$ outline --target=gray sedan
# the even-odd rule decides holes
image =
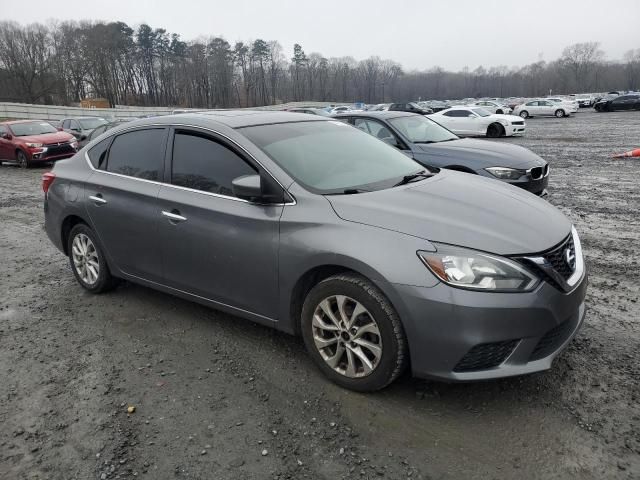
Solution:
[[[69,159],[61,161],[43,179],[46,230],[53,243],[67,256],[79,285],[92,293],[105,292],[124,279],[223,310],[288,333],[301,334],[313,360],[330,379],[347,388],[366,392],[388,386],[409,364],[415,376],[461,381],[519,375],[546,369],[577,332],[584,318],[587,277],[578,233],[564,214],[541,199],[502,183],[449,170],[431,171],[383,142],[341,122],[305,114],[227,111],[169,116],[135,121],[110,130]]]
[[[446,168],[500,180],[522,188],[540,196],[546,195],[549,181],[550,166],[546,161],[528,149],[517,145],[492,141],[472,139],[462,139],[436,122],[424,116],[410,113],[390,112],[367,112],[338,114],[335,118],[345,121],[399,149],[423,165],[440,168]]]

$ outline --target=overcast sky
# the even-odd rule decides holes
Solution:
[[[620,59],[627,50],[640,47],[640,0],[458,0],[454,1],[400,0],[165,0],[90,0],[77,3],[52,0],[0,0],[1,20],[15,20],[21,23],[42,22],[52,19],[120,20],[134,26],[144,22],[179,34],[185,40],[216,35],[222,36],[231,43],[256,39],[279,40],[290,58],[294,43],[300,43],[307,54],[317,51],[325,56],[352,56],[358,60],[374,55],[399,61],[406,69],[427,69],[437,65],[447,69],[458,70],[465,66],[518,66],[540,60],[556,60],[565,46],[576,42],[599,41],[608,59]]]

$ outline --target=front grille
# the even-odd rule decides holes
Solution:
[[[507,341],[479,344],[473,347],[458,363],[453,370],[455,372],[470,372],[490,369],[498,366],[504,362],[513,351],[519,342],[519,340],[509,340]]]
[[[514,121],[513,120],[512,125],[524,125],[524,121]]]
[[[568,280],[574,272],[576,267],[576,260],[575,247],[572,235],[570,235],[557,246],[547,251],[534,256],[544,258],[547,264],[561,276],[564,280]],[[520,258],[519,261],[535,271],[548,283],[562,291],[561,285],[536,263],[526,258]]]
[[[572,236],[569,236],[567,240],[558,247],[544,254],[545,259],[551,264],[555,271],[559,273],[566,281],[570,278],[575,269],[575,248]],[[570,252],[569,256],[573,259],[571,262],[567,260],[567,249]]]
[[[548,356],[558,349],[567,339],[570,335],[573,329],[573,325],[571,321],[566,321],[548,331],[540,340],[531,354],[529,361],[539,360]]]
[[[45,156],[54,156],[66,154],[72,154],[76,152],[71,145],[72,144],[66,143],[59,144],[50,144],[44,145],[47,149]]]

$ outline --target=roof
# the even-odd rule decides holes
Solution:
[[[74,116],[64,117],[61,121],[69,119],[74,119],[78,120],[85,119],[104,118],[104,117],[99,115],[93,116],[84,115],[82,116]]]
[[[285,123],[311,121],[326,121],[328,117],[295,112],[275,111],[239,110],[214,110],[210,111],[193,112],[169,115],[137,120],[134,122],[138,125],[153,124],[172,124],[178,122],[187,122],[195,126],[208,127],[213,122],[225,125],[231,128],[239,128],[259,125]]]
[[[398,111],[363,111],[361,112],[347,112],[333,115],[334,118],[355,117],[368,117],[375,118],[388,119],[407,116],[421,115],[417,113]]]
[[[32,119],[26,119],[24,120],[12,120],[8,121],[0,122],[0,124],[7,125],[25,123],[31,123],[36,122],[43,123],[41,122],[50,123],[51,121],[55,121],[56,120],[52,120]]]

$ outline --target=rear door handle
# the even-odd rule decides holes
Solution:
[[[89,196],[89,199],[93,201],[97,204],[106,204],[107,202],[108,201],[104,199],[101,194],[96,194],[98,195]]]
[[[187,220],[187,218],[179,214],[179,211],[175,210],[171,211],[173,212],[163,211],[161,212],[163,216],[164,216],[170,219],[171,221],[176,222],[182,222]]]

